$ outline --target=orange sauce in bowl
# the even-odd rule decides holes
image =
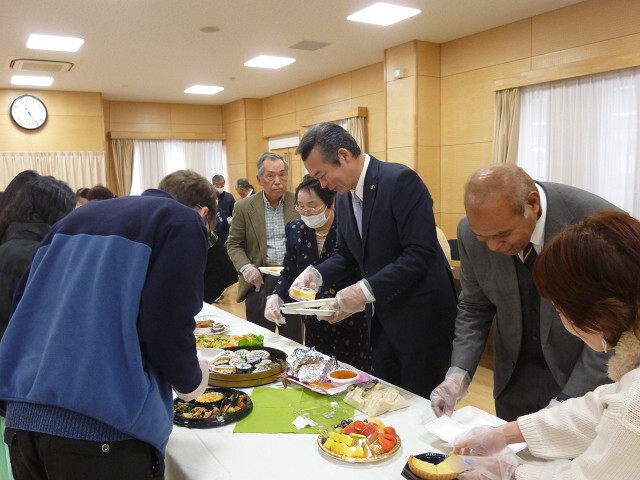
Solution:
[[[350,379],[354,378],[358,375],[357,372],[356,372],[349,370],[336,370],[329,373],[329,377],[336,379]]]

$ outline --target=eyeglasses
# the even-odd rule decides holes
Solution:
[[[299,214],[307,216],[312,216],[318,214],[322,212],[327,208],[326,205],[321,206],[323,207],[307,208],[308,209],[303,208],[296,204],[295,209]]]

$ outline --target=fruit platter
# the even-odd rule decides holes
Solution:
[[[259,346],[234,346],[224,351],[221,356],[211,363],[210,367],[209,384],[224,387],[248,387],[268,384],[279,379],[286,366],[287,353],[274,348]]]
[[[344,420],[340,423],[323,431],[317,438],[318,447],[324,454],[342,461],[356,463],[376,462],[390,457],[396,453],[401,446],[401,442],[393,427],[385,425],[381,420],[374,418],[366,420]]]
[[[230,388],[217,387],[206,389],[205,393],[193,400],[186,402],[179,398],[174,399],[174,424],[191,428],[210,428],[232,423],[248,415],[253,410],[253,404],[249,396],[242,391]]]

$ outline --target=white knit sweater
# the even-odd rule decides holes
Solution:
[[[619,382],[602,386],[580,398],[570,399],[560,405],[518,418],[518,424],[531,453],[537,457],[548,459],[575,459],[568,463],[545,465],[521,465],[516,471],[516,480],[545,479],[622,480],[640,478],[640,367],[640,342],[632,333],[625,333],[617,345],[616,354],[610,361],[609,376]]]

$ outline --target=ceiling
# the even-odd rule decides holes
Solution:
[[[262,98],[383,61],[384,50],[415,39],[441,43],[577,3],[577,0],[385,0],[390,3],[419,8],[422,14],[388,27],[363,24],[345,20],[348,15],[372,4],[378,0],[26,0],[0,0],[0,88],[11,88],[9,61],[17,57],[70,61],[76,65],[70,72],[54,74],[53,90],[101,92],[106,100],[184,103],[222,105],[241,98]],[[50,52],[26,49],[26,40],[31,33],[82,37],[86,41],[77,53]],[[243,67],[244,62],[260,54],[294,57],[296,62],[279,70],[269,70]],[[221,93],[211,96],[185,94],[183,90],[194,84],[220,85],[226,89]],[[331,44],[314,52],[289,48],[301,41],[325,42]],[[220,27],[217,33],[204,33],[199,30],[207,26]]]

